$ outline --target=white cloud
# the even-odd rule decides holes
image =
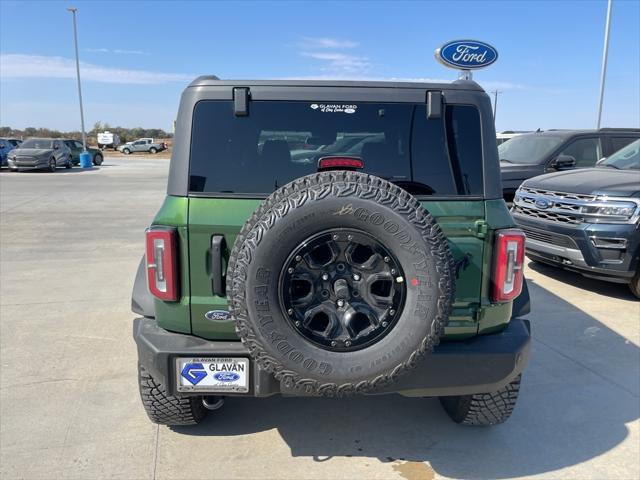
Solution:
[[[478,83],[482,86],[487,90],[522,90],[527,89],[527,86],[520,84],[504,81],[483,81],[475,79],[477,83]]]
[[[363,74],[370,70],[372,64],[367,57],[346,54],[339,52],[301,52],[301,55],[321,61],[326,63],[321,68],[322,71],[328,72],[339,75],[352,74]]]
[[[110,53],[121,54],[140,55],[144,55],[147,53],[140,50],[131,50],[119,49],[97,48],[86,48],[84,51],[94,53]]]
[[[299,46],[305,49],[321,49],[325,48],[332,49],[336,49],[353,48],[357,47],[360,43],[354,41],[341,39],[329,38],[307,37],[303,37],[301,42],[300,42]]]
[[[76,68],[74,60],[62,57],[15,54],[0,54],[0,78],[76,78]],[[82,80],[109,83],[134,84],[158,84],[174,82],[188,82],[196,76],[176,73],[167,73],[142,70],[122,69],[107,67],[81,62],[80,67]]]

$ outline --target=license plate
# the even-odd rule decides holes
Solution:
[[[249,360],[245,358],[176,358],[177,390],[184,392],[208,392],[245,393],[249,391],[248,385],[249,379]]]

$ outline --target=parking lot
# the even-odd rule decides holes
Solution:
[[[533,478],[638,478],[640,474],[640,305],[624,286],[600,282],[532,263],[526,272],[532,297],[533,353],[515,414],[505,425],[487,429],[463,427],[450,422],[436,399],[405,398],[398,396],[358,397],[345,400],[287,398],[233,399],[195,428],[168,429],[149,422],[138,397],[135,345],[131,337],[130,290],[144,245],[143,231],[164,199],[168,160],[142,157],[107,158],[100,168],[0,174],[0,268],[2,273],[0,314],[1,384],[1,478],[101,478],[332,479]]]

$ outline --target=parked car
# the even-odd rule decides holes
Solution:
[[[17,139],[9,138],[0,138],[0,166],[4,167],[8,165],[8,156],[11,151],[15,148],[19,146],[22,141]]]
[[[356,82],[221,81],[212,76],[194,80],[181,97],[166,199],[146,233],[146,256],[141,260],[133,289],[134,335],[138,350],[139,389],[143,405],[152,422],[171,425],[197,424],[208,410],[220,408],[224,395],[264,397],[277,394],[310,396],[397,393],[413,397],[438,397],[453,421],[471,425],[492,425],[505,421],[513,411],[530,349],[530,326],[521,316],[528,312],[528,293],[523,279],[524,235],[515,225],[502,198],[490,97],[473,81],[457,81],[451,84]],[[309,163],[295,163],[290,152],[298,148],[282,137],[286,131],[321,137],[327,146],[350,134],[379,140],[364,143],[357,156],[340,149]],[[334,99],[326,110],[318,108],[319,99]]]
[[[63,139],[65,145],[70,149],[72,156],[72,160],[74,165],[78,165],[80,162],[80,155],[84,149],[82,143],[76,140],[70,139]],[[101,165],[103,162],[103,155],[101,150],[95,148],[87,147],[87,151],[90,155],[93,164],[97,166]]]
[[[496,141],[498,146],[514,137],[527,133],[532,133],[529,131],[516,131],[508,130],[496,134]]]
[[[531,259],[580,273],[589,277],[615,282],[628,284],[634,295],[640,299],[640,140],[636,140],[597,164],[595,168],[552,173],[526,180],[516,193],[512,210],[513,217],[527,235],[526,252]]]
[[[640,129],[620,129],[605,128],[598,130],[555,130],[519,135],[502,144],[498,148],[505,201],[511,202],[515,192],[524,180],[546,173],[577,168],[587,168],[595,166],[597,161],[612,154],[640,137]]]
[[[8,166],[11,171],[25,170],[30,169],[47,169],[55,173],[57,167],[63,166],[69,169],[73,166],[71,151],[62,140],[58,139],[44,138],[29,138],[22,143],[19,148],[12,150],[8,156]]]
[[[138,152],[146,152],[154,154],[161,151],[165,150],[167,147],[164,142],[155,142],[153,139],[147,138],[145,139],[140,139],[132,142],[128,142],[118,148],[119,151],[125,154],[128,154]]]
[[[118,134],[107,131],[97,134],[97,139],[98,147],[102,150],[109,148],[117,151],[117,148],[120,144],[120,138]]]

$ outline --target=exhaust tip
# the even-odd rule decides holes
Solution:
[[[220,409],[224,404],[224,397],[218,396],[210,396],[204,397],[202,399],[203,406],[210,411],[214,411]]]

